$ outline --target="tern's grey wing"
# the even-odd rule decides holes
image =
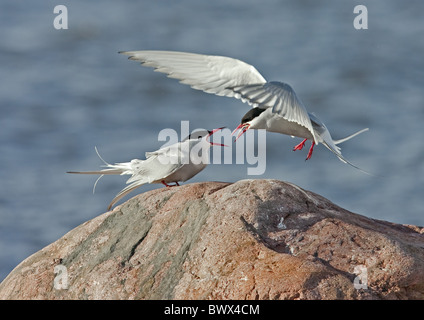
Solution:
[[[340,160],[347,163],[343,158],[341,154],[341,148],[336,145],[333,140],[329,131],[323,122],[313,113],[308,113],[309,116],[313,127],[314,131],[316,137],[319,142],[324,144],[327,148],[333,152],[338,156]]]
[[[256,84],[240,86],[236,86],[231,88],[238,96],[236,96],[249,103],[254,107],[267,108],[272,108],[272,112],[281,116],[288,121],[296,123],[308,129],[312,134],[316,143],[318,143],[314,133],[310,118],[306,109],[290,85],[280,82],[269,82],[262,84]]]
[[[142,174],[149,183],[163,179],[169,176],[186,164],[189,163],[189,158],[190,150],[189,141],[184,142],[179,142],[162,148],[152,152],[147,152],[146,155],[147,159],[143,163]],[[130,183],[138,179],[134,174],[126,183]]]
[[[138,183],[134,182],[123,189],[117,194],[111,202],[108,207],[108,210],[110,210],[114,204],[120,200],[120,199],[134,190],[144,184],[145,183]]]
[[[150,183],[164,179],[172,174],[184,165],[184,157],[179,152],[177,146],[181,144],[179,143],[173,145],[159,149],[159,150],[148,153],[147,159],[143,161],[132,161],[132,176],[127,181],[128,186],[127,186],[119,192],[109,205],[108,210],[118,201],[123,197],[131,192],[135,189],[147,183]]]
[[[181,83],[189,85],[195,89],[221,96],[234,97],[235,93],[227,87],[231,87],[259,83],[265,83],[266,81],[258,71],[252,66],[240,60],[227,57],[197,54],[193,53],[166,51],[129,51],[120,53],[128,55],[130,60],[140,61],[142,65],[155,68],[155,71],[165,73],[168,77],[178,79]]]
[[[118,193],[109,205],[108,210],[118,201],[123,197],[144,184],[162,180],[169,176],[182,167],[184,164],[179,163],[177,164],[162,164],[157,156],[153,156],[148,159],[144,161],[145,166],[135,173],[127,181],[128,186],[127,186]]]

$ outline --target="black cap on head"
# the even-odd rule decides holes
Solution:
[[[242,124],[250,121],[257,117],[263,112],[267,109],[265,108],[252,108],[244,115],[241,121]]]

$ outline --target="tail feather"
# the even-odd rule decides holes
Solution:
[[[360,168],[353,164],[345,158],[344,158],[339,150],[336,150],[329,145],[324,141],[323,140],[323,145],[325,146],[338,157],[338,159],[344,163],[348,164],[353,167],[362,172],[368,175],[374,176],[374,175]],[[357,133],[354,135],[358,134],[360,133]]]
[[[95,147],[95,151],[98,156],[103,163],[104,163],[104,167],[107,167],[107,169],[104,169],[96,171],[69,171],[66,173],[75,174],[97,174],[101,175],[114,174],[121,174],[125,171],[123,166],[121,165],[123,164],[118,164],[112,165],[105,161],[101,156],[98,151],[97,147]]]
[[[104,170],[96,171],[69,171],[65,173],[76,174],[89,174],[93,175],[93,174],[97,175],[97,174],[101,175],[112,174],[122,174],[124,170],[120,169],[102,169]]]
[[[336,145],[344,142],[351,139],[352,138],[364,132],[369,130],[369,128],[365,128],[361,130],[342,139],[337,140],[333,140],[334,144],[336,144]]]
[[[145,181],[139,180],[127,186],[118,193],[111,202],[108,207],[108,210],[110,210],[115,203],[125,196],[130,193],[137,188],[147,183],[147,181]]]
[[[145,161],[138,160],[134,160],[130,162],[110,164],[103,159],[99,153],[95,146],[95,150],[98,156],[104,164],[105,169],[94,171],[69,171],[66,173],[75,174],[79,174],[100,175],[96,181],[93,188],[93,193],[94,193],[97,183],[104,175],[133,175],[128,179],[127,183],[131,183],[119,192],[108,206],[108,210],[110,210],[114,204],[126,195],[142,185],[143,185],[149,182],[145,179],[134,176],[134,167],[141,171],[140,164]]]
[[[66,173],[77,174],[97,174],[102,175],[119,174],[117,175],[126,174],[133,174],[132,169],[131,162],[119,163],[111,164],[105,161],[101,156],[98,151],[97,147],[95,147],[96,154],[97,154],[100,159],[104,164],[103,167],[106,167],[106,169],[99,170],[93,171],[69,171]]]

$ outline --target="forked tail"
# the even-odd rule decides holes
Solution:
[[[327,142],[323,141],[322,144],[326,147],[338,157],[340,161],[341,161],[347,164],[368,175],[373,176],[375,175],[373,174],[372,174],[360,168],[353,164],[345,158],[343,156],[340,151],[341,150],[337,150],[331,147]],[[351,136],[350,135],[350,138],[360,133],[361,132],[359,132],[355,134]],[[349,140],[348,139],[349,137],[345,138],[340,140],[346,141],[345,139]],[[340,141],[339,139],[338,141]]]
[[[93,187],[93,194],[95,191],[95,189],[98,182],[104,175],[127,175],[125,174],[132,175],[133,173],[133,169],[131,166],[131,162],[122,163],[110,164],[103,159],[100,155],[96,147],[95,146],[95,150],[98,156],[104,164],[105,169],[100,170],[96,171],[69,171],[66,173],[77,174],[81,174],[100,175],[96,181]],[[117,201],[130,192],[143,184],[147,183],[141,179],[139,179],[120,191],[117,195],[108,206],[108,210],[112,209],[111,208]]]
[[[130,164],[131,163],[119,163],[112,165],[105,161],[100,155],[98,151],[97,147],[95,147],[95,150],[97,154],[100,159],[104,164],[103,167],[107,167],[108,168],[96,171],[69,171],[66,173],[77,174],[98,174],[102,175],[109,174],[132,174],[130,173],[126,173],[127,171],[131,169]]]

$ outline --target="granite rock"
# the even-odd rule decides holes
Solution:
[[[347,211],[319,195],[289,183],[275,180],[243,180],[235,183],[209,182],[188,184],[178,187],[162,188],[140,194],[121,205],[75,228],[58,240],[21,262],[0,285],[0,299],[424,299],[424,228],[410,225],[402,225],[373,219]]]

